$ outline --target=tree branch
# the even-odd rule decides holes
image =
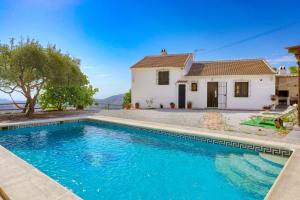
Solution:
[[[10,93],[9,95],[14,105],[19,109],[25,109],[23,108],[16,103],[12,97],[12,95]]]

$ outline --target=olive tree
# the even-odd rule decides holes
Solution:
[[[77,109],[83,109],[88,106],[93,104],[95,101],[93,97],[96,92],[98,92],[98,88],[93,88],[93,86],[88,84],[84,84],[84,85],[73,87],[64,87],[46,86],[43,90],[39,98],[39,103],[42,107],[44,109],[55,109],[60,110],[58,111],[64,110],[68,107],[74,107]]]
[[[38,41],[28,39],[15,44],[13,38],[9,44],[0,44],[0,90],[10,96],[13,102],[18,108],[22,109],[22,107],[15,102],[12,96],[13,93],[17,92],[23,95],[26,99],[26,103],[23,109],[27,117],[34,113],[34,108],[37,102],[38,96],[45,85],[60,86],[75,86],[87,80],[80,70],[80,63],[78,59],[72,58],[69,54],[64,54],[54,46],[43,47]]]

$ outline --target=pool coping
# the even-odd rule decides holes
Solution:
[[[16,200],[20,199],[41,200],[45,199],[62,200],[66,199],[71,200],[80,200],[81,198],[76,195],[66,188],[27,162],[23,160],[11,152],[0,145],[0,179],[1,197],[5,200],[7,199]]]
[[[166,131],[175,132],[184,135],[203,137],[210,138],[218,140],[222,140],[238,142],[262,146],[266,146],[274,148],[285,149],[291,150],[292,154],[288,160],[280,174],[279,174],[265,198],[265,199],[270,200],[300,199],[300,195],[298,191],[300,184],[300,145],[276,141],[271,141],[266,139],[246,138],[240,136],[236,136],[217,133],[213,133],[182,127],[175,127],[171,125],[158,123],[111,117],[103,116],[97,115],[99,116],[92,116],[70,117],[46,119],[22,122],[6,123],[1,123],[0,128],[11,126],[30,126],[35,124],[60,123],[68,121],[72,121],[91,120],[109,122],[132,126]],[[0,177],[5,176],[7,169],[4,169],[4,175],[3,172],[3,162],[2,155],[4,151],[9,152],[10,156],[6,156],[13,160],[13,166],[24,166],[26,163],[27,172],[32,175],[33,179],[35,175],[41,178],[45,188],[39,191],[47,198],[41,198],[41,196],[37,199],[49,199],[47,196],[53,192],[51,184],[55,186],[55,191],[63,192],[64,199],[81,199],[66,188],[47,176],[25,161],[17,157],[17,156],[10,152],[0,145]],[[11,183],[9,189],[2,186],[6,184],[1,177],[0,182],[0,186],[9,197],[12,197],[11,191],[12,189],[15,197],[20,193],[17,186],[14,191],[12,184]],[[30,188],[35,192],[37,185],[25,179],[24,182],[24,187]],[[12,178],[13,179],[21,179],[17,176]],[[13,182],[10,178],[7,182]],[[22,184],[19,180],[18,185]],[[23,199],[21,198],[11,198],[14,199]],[[45,194],[46,190],[49,194]],[[33,200],[37,198],[29,198]],[[22,191],[24,189],[18,188]],[[57,198],[50,198],[53,199]]]

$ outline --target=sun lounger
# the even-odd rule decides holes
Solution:
[[[266,111],[262,111],[258,114],[263,115],[285,115],[293,112],[297,109],[297,105],[292,105],[294,106],[289,106],[287,109],[282,112]]]
[[[285,111],[281,112],[260,112],[260,113],[256,115],[253,115],[249,118],[254,119],[261,119],[261,123],[265,121],[270,121],[270,120],[275,122],[277,128],[281,127],[282,125],[282,118],[287,116],[291,116],[296,117],[297,113],[297,105],[292,105],[294,106],[289,106]]]
[[[265,118],[270,119],[268,120],[279,118],[277,117],[282,117],[290,115],[292,115],[296,114],[297,106],[298,105],[292,105],[294,106],[289,106],[285,111],[281,112],[269,112],[263,111],[258,114],[254,115],[253,115],[249,118]]]

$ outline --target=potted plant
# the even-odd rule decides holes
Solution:
[[[163,104],[160,104],[160,108],[163,109]]]
[[[283,118],[282,116],[283,126],[284,127],[290,130],[292,129],[294,124],[293,121],[295,121],[292,116],[284,116]]]
[[[192,102],[190,100],[187,104],[187,108],[190,109],[192,109]]]
[[[175,104],[176,103],[172,102],[171,101],[170,106],[173,110],[175,108]]]
[[[263,110],[268,111],[270,111],[272,106],[268,105],[264,105],[266,106],[263,106]]]
[[[135,103],[135,108],[138,109],[139,109],[140,106],[138,102]]]
[[[153,109],[154,108],[153,105],[154,101],[153,98],[149,98],[151,99],[147,99],[146,102],[147,106],[149,109]]]
[[[128,102],[125,106],[125,109],[129,110],[131,108],[131,104],[129,103]]]

